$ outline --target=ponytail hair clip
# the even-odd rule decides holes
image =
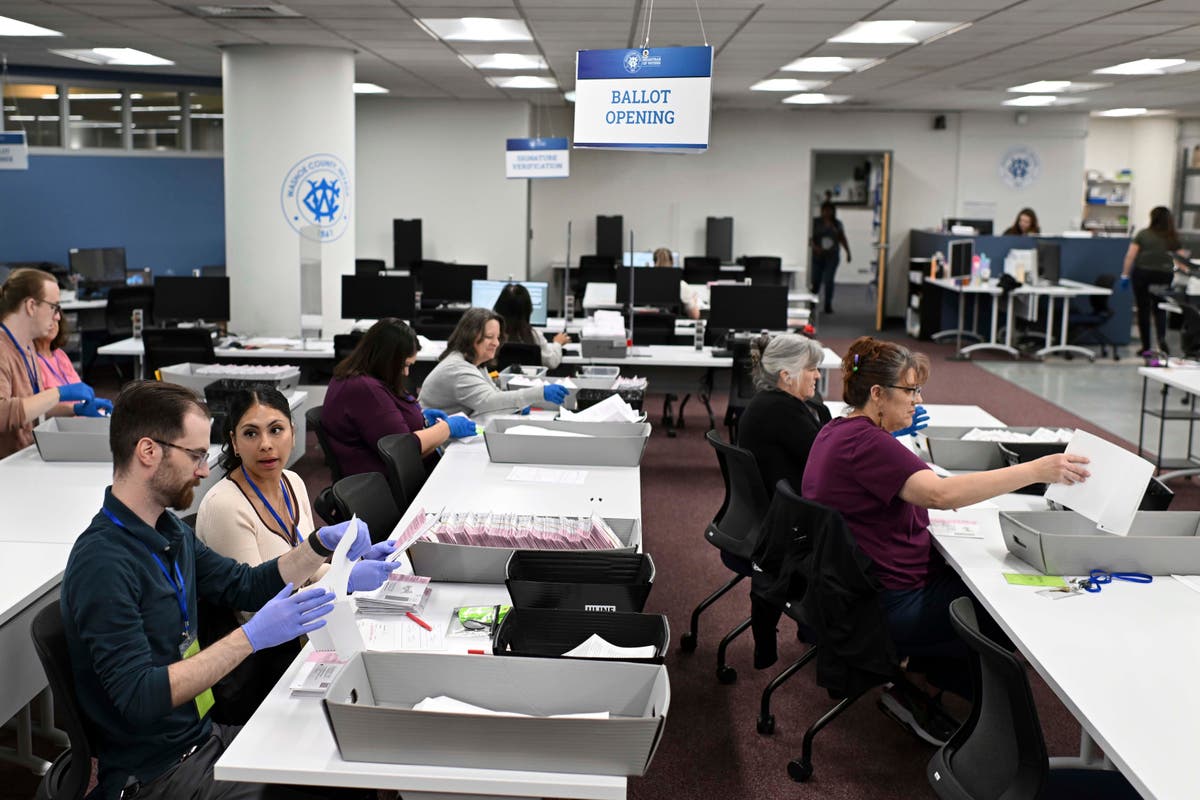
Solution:
[[[853,361],[852,372],[857,372],[859,368],[859,361],[860,357],[858,354],[854,354]]]

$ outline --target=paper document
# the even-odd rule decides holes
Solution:
[[[1200,593],[1200,576],[1194,575],[1186,575],[1172,574],[1171,577],[1173,578],[1194,591]]]
[[[339,658],[347,660],[355,653],[363,649],[362,637],[355,623],[355,601],[347,592],[349,576],[353,566],[348,557],[349,548],[356,538],[358,519],[355,514],[350,521],[349,528],[341,538],[332,556],[330,568],[323,578],[314,585],[327,589],[334,594],[333,610],[324,617],[326,625],[309,633],[309,640],[317,651],[336,651]]]
[[[435,697],[428,697],[413,706],[413,710],[426,712],[521,717],[528,717],[532,715],[515,712],[498,711],[471,704],[443,695]],[[601,712],[585,712],[569,714],[547,715],[551,718],[568,718],[609,719],[609,711]]]
[[[640,422],[643,415],[634,409],[618,394],[613,394],[598,403],[580,411],[574,412],[560,407],[559,414],[560,419],[572,421],[601,422]]]
[[[1074,434],[1074,429],[1066,428],[1053,429],[1041,427],[1030,433],[1026,433],[1002,428],[994,429],[973,428],[961,437],[961,441],[1019,442],[1029,442],[1052,443],[1069,442]]]
[[[984,538],[981,529],[981,525],[978,519],[958,517],[942,517],[944,518],[931,519],[929,525],[930,532],[936,535],[957,538],[965,538],[980,539]]]
[[[515,435],[559,437],[578,438],[595,438],[590,434],[531,425],[515,425],[506,429],[503,433]]]
[[[1087,456],[1091,461],[1086,467],[1091,474],[1084,482],[1071,485],[1058,483],[1049,485],[1045,493],[1045,498],[1072,509],[1095,523],[1100,530],[1120,535],[1126,535],[1154,471],[1154,465],[1131,452],[1084,431],[1076,431],[1065,452]]]
[[[654,658],[658,649],[653,645],[634,647],[622,647],[610,643],[597,634],[593,635],[573,649],[563,654],[565,657],[580,658],[642,659]]]
[[[334,651],[315,651],[310,653],[297,672],[290,686],[292,696],[300,696],[323,697],[346,661],[339,658]]]
[[[584,470],[564,470],[522,466],[512,468],[505,480],[512,481],[570,485],[583,485],[587,478],[588,472]]]
[[[386,619],[358,619],[357,623],[367,650],[386,652],[403,651],[445,651],[445,641],[443,635],[436,630],[428,631],[406,617]]]

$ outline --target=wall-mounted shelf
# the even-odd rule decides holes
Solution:
[[[1081,227],[1085,230],[1130,233],[1129,212],[1132,202],[1132,181],[1125,179],[1101,178],[1089,178],[1085,176],[1083,191],[1083,210],[1081,216]],[[1100,198],[1104,202],[1089,202]],[[1104,209],[1103,213],[1096,209]]]

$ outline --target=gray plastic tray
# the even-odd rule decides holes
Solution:
[[[206,386],[222,378],[245,379],[263,382],[273,382],[280,392],[286,393],[299,383],[299,368],[293,366],[279,376],[271,375],[254,376],[245,374],[234,369],[227,373],[196,375],[195,370],[201,367],[212,367],[213,365],[186,362],[160,368],[161,380],[184,386],[194,391],[201,400],[205,399],[204,390]]]
[[[417,653],[357,653],[334,678],[323,704],[342,758],[348,761],[611,775],[644,775],[662,735],[671,695],[665,666],[622,662],[590,662],[582,660]],[[526,717],[420,712],[411,708],[423,698],[444,695],[485,708],[531,715]],[[552,719],[550,715],[608,710],[609,719]]]
[[[517,376],[524,376],[533,379],[544,379],[548,372],[547,367],[526,365],[513,364],[506,367],[499,372],[497,378],[498,387],[502,390],[507,390],[510,379]]]
[[[581,349],[581,356],[585,358],[612,358],[621,359],[626,358],[628,354],[627,339],[609,338],[587,338],[581,337],[580,343]]]
[[[423,541],[417,541],[410,546],[408,551],[415,574],[430,577],[433,581],[499,584],[505,581],[507,563],[513,552],[513,548],[481,547]],[[634,519],[605,519],[624,546],[611,552],[636,552],[641,539],[639,521]]]
[[[50,417],[34,428],[33,433],[36,446],[43,461],[112,462],[112,456],[109,441],[109,419],[105,417]]]
[[[637,467],[652,429],[649,423],[603,422],[584,422],[503,418],[496,418],[488,422],[483,433],[491,462],[530,464]],[[505,434],[505,430],[518,425],[526,425],[589,434],[592,438],[516,435]]]
[[[997,442],[975,441],[963,441],[961,437],[977,426],[952,426],[938,427],[932,426],[922,431],[925,450],[929,455],[929,460],[946,470],[977,471],[994,469],[1007,466]],[[1000,429],[1029,434],[1035,432],[1039,427],[1023,427],[1014,426]]]
[[[1036,512],[1001,512],[999,516],[1001,529],[1008,551],[1045,574],[1058,575],[1086,575],[1093,569],[1142,572],[1154,575],[1181,574],[1200,574],[1200,512],[1175,512],[1155,511],[1137,512],[1128,535],[1122,536],[1099,531],[1094,523],[1074,511],[1040,511]]]

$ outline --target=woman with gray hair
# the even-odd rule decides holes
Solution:
[[[816,391],[823,349],[819,342],[801,335],[788,333],[776,335],[763,334],[753,342],[754,379],[759,390],[739,420],[738,444],[754,454],[769,497],[773,496],[778,480],[787,479],[795,490],[799,492],[810,449],[819,431],[832,417]]]

